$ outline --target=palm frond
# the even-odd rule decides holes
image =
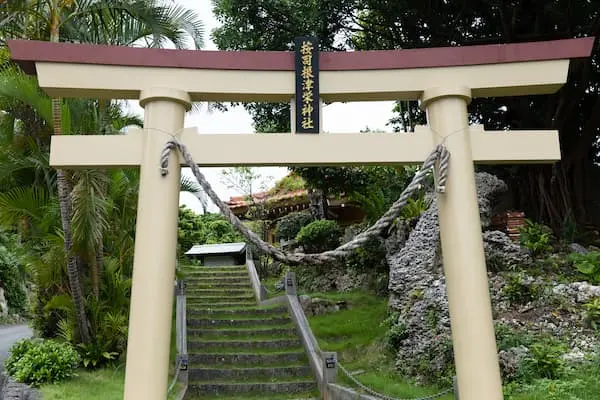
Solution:
[[[108,203],[103,192],[102,188],[108,184],[106,175],[100,171],[94,170],[78,170],[73,175],[76,182],[72,192],[73,208],[72,224],[74,245],[79,249],[87,252],[94,251],[102,240],[104,231],[108,229],[108,222],[107,217],[108,207]]]
[[[35,78],[27,75],[19,69],[12,65],[4,67],[0,70],[0,96],[14,101],[18,101],[30,107],[45,121],[48,126],[53,127],[52,109],[51,98],[41,91]],[[68,135],[71,131],[71,115],[69,107],[66,104],[62,104],[62,114],[63,132]]]
[[[45,210],[49,203],[50,196],[45,189],[38,187],[14,187],[8,191],[0,193],[0,224],[9,227],[13,227],[19,224],[24,218],[33,223],[43,220]]]
[[[75,10],[63,21],[62,30],[66,37],[75,41],[119,45],[132,45],[141,40],[146,40],[149,47],[164,47],[169,40],[176,48],[187,48],[190,39],[196,49],[203,48],[203,40],[204,28],[195,11],[187,9],[179,5],[159,3],[151,0],[106,0],[102,1],[90,0],[80,0]]]

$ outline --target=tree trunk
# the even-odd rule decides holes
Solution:
[[[319,189],[309,189],[307,190],[307,194],[309,201],[310,212],[315,220],[325,219],[327,214],[327,209],[326,200],[323,191]]]
[[[65,252],[67,257],[67,272],[76,315],[77,323],[80,339],[84,343],[90,342],[90,336],[87,317],[85,309],[85,303],[78,265],[72,250],[72,234],[70,217],[71,215],[70,194],[66,188],[68,185],[66,181],[65,173],[61,168],[57,172],[57,182],[60,206],[62,227],[63,231]]]
[[[90,342],[90,335],[87,316],[85,309],[85,300],[83,294],[83,290],[80,278],[80,274],[75,255],[72,250],[72,240],[71,217],[72,212],[70,192],[64,169],[57,169],[57,183],[61,214],[61,220],[64,238],[65,253],[67,258],[67,272],[76,315],[78,330],[81,342],[86,343]],[[54,135],[62,135],[62,102],[60,98],[52,98],[52,105],[53,131]],[[51,8],[50,39],[51,42],[59,42],[59,20],[60,10],[56,0],[52,4]]]

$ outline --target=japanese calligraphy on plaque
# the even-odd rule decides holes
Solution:
[[[320,113],[319,90],[319,52],[318,39],[313,37],[300,37],[295,40],[296,64],[296,133],[320,133]]]

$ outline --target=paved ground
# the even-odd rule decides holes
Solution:
[[[13,343],[23,338],[26,338],[32,336],[32,330],[26,325],[15,325],[11,326],[6,326],[0,327],[0,370],[4,361],[8,356],[8,352]]]

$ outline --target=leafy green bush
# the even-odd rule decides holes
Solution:
[[[584,315],[585,320],[592,328],[596,330],[600,328],[600,298],[596,298],[591,301],[585,304],[584,305],[585,312]]]
[[[276,226],[275,234],[278,239],[290,239],[295,238],[303,227],[309,224],[313,221],[313,217],[310,213],[302,212],[295,212],[286,215],[280,219]]]
[[[108,341],[100,339],[96,339],[95,341],[87,344],[81,343],[77,345],[77,349],[82,359],[82,363],[84,367],[94,369],[105,365],[115,359],[119,354],[113,351],[107,351],[107,345]]]
[[[540,297],[540,288],[534,283],[532,278],[527,276],[522,272],[507,273],[507,282],[502,290],[502,294],[512,303],[519,303],[524,304]]]
[[[178,230],[178,247],[177,251],[178,257],[182,257],[184,253],[194,245],[221,243],[227,243],[243,241],[242,237],[226,219],[223,215],[210,213],[199,215],[182,205],[179,209]]]
[[[423,195],[422,195],[416,199],[409,198],[407,204],[403,207],[401,216],[405,220],[411,220],[417,218],[424,212],[429,208],[431,201],[426,201]]]
[[[388,267],[386,257],[386,250],[383,239],[379,237],[372,237],[364,245],[350,253],[345,260],[345,264],[347,268],[350,268],[358,272],[388,272]]]
[[[386,327],[387,331],[384,337],[384,341],[386,345],[390,351],[394,351],[400,347],[402,340],[406,339],[409,335],[408,330],[405,323],[399,320],[399,316],[398,313],[392,313],[380,324]]]
[[[296,238],[298,244],[304,248],[306,252],[312,253],[316,253],[332,249],[338,246],[340,242],[340,238],[342,233],[341,229],[335,221],[327,220],[319,220],[302,227]]]
[[[595,251],[585,254],[573,253],[568,256],[568,259],[580,273],[584,274],[593,284],[600,284],[600,252]]]
[[[564,367],[564,361],[560,358],[565,348],[561,345],[549,342],[540,342],[532,345],[529,349],[531,353],[531,356],[525,360],[525,367],[531,376],[552,379],[556,379],[563,373]]]
[[[495,323],[495,332],[497,344],[499,350],[507,350],[511,348],[522,346],[528,347],[534,342],[534,338],[529,332],[525,331],[519,331],[507,325],[500,323]]]
[[[536,223],[530,220],[526,220],[526,226],[520,229],[520,237],[519,235],[520,244],[528,249],[533,256],[540,256],[549,252],[552,250],[551,241],[552,243],[552,233],[549,228],[541,224]]]
[[[73,376],[75,370],[80,363],[80,358],[78,353],[67,343],[60,343],[52,340],[30,339],[26,339],[18,342],[11,347],[9,356],[5,364],[6,371],[19,382],[30,384],[36,386],[43,383],[50,383],[60,381]]]

